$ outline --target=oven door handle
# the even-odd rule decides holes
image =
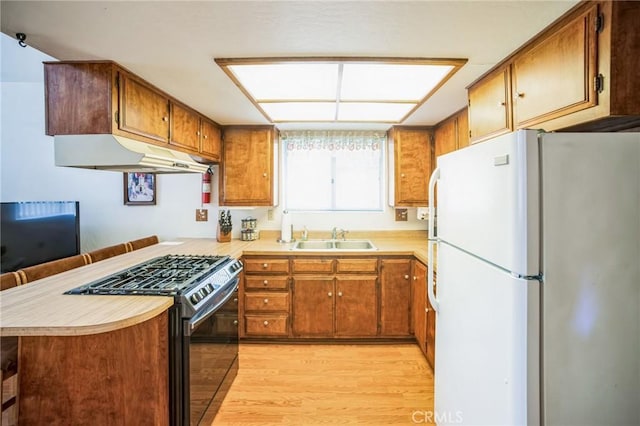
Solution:
[[[236,282],[232,289],[222,300],[208,308],[206,311],[195,317],[186,323],[187,326],[185,330],[186,335],[190,336],[192,331],[196,328],[213,314],[223,305],[235,295],[238,287],[237,283],[239,281],[236,277]]]

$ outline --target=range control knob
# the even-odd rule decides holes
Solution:
[[[193,304],[197,304],[201,299],[197,293],[194,293],[190,298],[190,299]]]

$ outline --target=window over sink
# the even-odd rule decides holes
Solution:
[[[284,193],[286,209],[292,211],[383,211],[384,163],[384,152],[386,144],[386,133],[375,131],[283,131],[281,135],[284,166]]]

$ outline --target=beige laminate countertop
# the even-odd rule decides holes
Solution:
[[[88,295],[64,295],[65,291],[138,264],[154,257],[171,254],[228,255],[235,257],[246,255],[288,255],[307,256],[330,255],[401,255],[414,256],[423,263],[427,264],[427,248],[426,237],[369,238],[379,250],[356,252],[332,252],[292,251],[293,243],[281,244],[272,239],[262,239],[250,242],[234,240],[228,243],[217,243],[215,239],[183,239],[161,243],[52,276],[37,281],[0,292],[0,336],[80,335],[95,334],[119,329],[143,322],[160,314],[173,305],[173,298],[161,296],[110,296]]]

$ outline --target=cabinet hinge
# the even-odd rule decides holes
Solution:
[[[114,120],[118,125],[119,123],[119,111],[116,111],[114,114]]]
[[[600,14],[597,15],[595,21],[595,31],[596,33],[600,33],[603,29],[604,25],[604,15],[600,13]]]
[[[602,74],[598,74],[598,75],[594,77],[594,89],[597,93],[601,93],[604,89],[604,77]]]
[[[115,84],[116,88],[119,88],[119,75],[116,75],[115,80]]]
[[[472,136],[472,132],[473,131],[469,130],[469,138],[473,137]]]
[[[471,105],[471,102],[469,98],[468,100],[468,107],[472,106]]]

